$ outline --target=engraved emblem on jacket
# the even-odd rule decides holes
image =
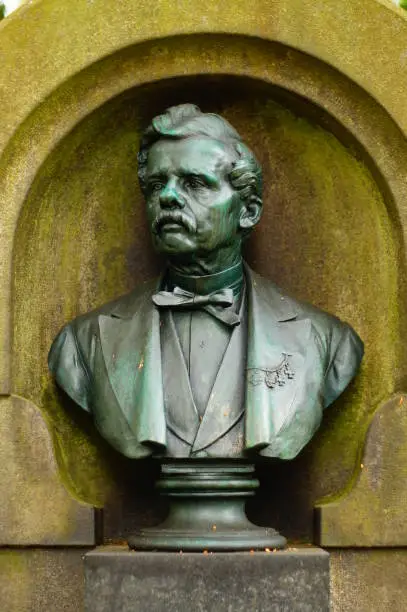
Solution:
[[[268,388],[273,389],[276,387],[282,387],[290,380],[294,378],[295,374],[290,364],[290,359],[291,355],[283,353],[283,359],[277,367],[271,369],[261,368],[248,368],[248,382],[251,384],[256,386],[260,384],[265,383]]]

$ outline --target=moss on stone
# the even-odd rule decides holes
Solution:
[[[2,549],[0,552],[0,567],[2,602],[2,606],[6,606],[7,612],[29,612],[31,599],[31,576],[24,555],[21,551]]]
[[[407,569],[407,551],[400,549],[380,549],[378,550],[337,550],[331,551],[330,559],[331,585],[331,600],[332,612],[341,612],[353,610],[360,612],[404,612],[407,593],[405,576]]]
[[[407,524],[405,512],[405,502],[407,494],[407,451],[405,443],[407,432],[407,420],[406,397],[398,394],[378,409],[370,422],[365,447],[352,483],[343,493],[327,500],[319,507],[320,541],[321,546],[353,546],[376,547],[405,546],[407,542]]]
[[[260,158],[265,170],[265,215],[246,252],[253,268],[285,287],[297,297],[310,301],[351,322],[366,343],[366,356],[360,377],[328,413],[322,429],[308,451],[311,455],[312,489],[307,494],[312,498],[342,487],[354,470],[367,421],[378,404],[396,390],[401,350],[400,331],[401,241],[392,202],[385,201],[371,173],[361,159],[360,153],[344,145],[320,124],[271,100],[275,90],[251,80],[205,77],[193,81],[193,101],[205,108],[221,112],[238,128]],[[100,506],[111,488],[105,447],[85,418],[80,427],[55,390],[46,370],[46,355],[53,337],[62,323],[122,293],[157,272],[156,261],[149,246],[141,199],[136,184],[136,155],[139,133],[150,117],[165,105],[191,99],[191,80],[174,80],[134,90],[102,107],[77,126],[52,153],[39,172],[27,198],[19,222],[14,253],[14,382],[17,392],[41,406],[51,428],[63,479],[75,497]],[[221,100],[219,107],[213,106],[213,99]]]
[[[13,550],[1,549],[0,554],[0,577],[1,609],[5,612],[53,612],[57,610],[67,612],[78,612],[83,609],[84,584],[83,569],[83,555],[88,549],[48,549],[27,549]]]

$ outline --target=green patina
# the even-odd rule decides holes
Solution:
[[[316,495],[325,495],[332,486],[334,496],[345,494],[352,488],[358,476],[363,443],[372,415],[381,404],[396,391],[399,379],[397,370],[405,357],[400,339],[401,316],[398,295],[404,273],[399,267],[399,246],[401,242],[396,225],[391,222],[396,217],[391,202],[386,205],[369,171],[357,151],[347,149],[331,134],[317,126],[269,103],[267,110],[262,109],[262,118],[267,112],[278,121],[278,127],[273,126],[273,135],[283,152],[282,166],[287,166],[286,150],[293,154],[299,162],[293,173],[285,175],[283,180],[298,186],[299,196],[306,183],[312,185],[314,200],[318,209],[318,225],[315,215],[305,216],[299,225],[302,244],[309,258],[309,265],[319,272],[299,278],[296,268],[304,251],[298,249],[291,270],[285,269],[278,281],[297,295],[334,313],[352,323],[365,342],[366,352],[361,371],[357,379],[337,402],[333,410],[327,412],[320,432],[311,446],[313,473],[322,479],[322,487],[317,478],[312,484]],[[340,474],[347,474],[345,489],[339,492],[334,483],[341,479]],[[342,259],[337,240],[344,241]],[[336,228],[340,231],[337,239],[329,228]],[[343,206],[349,216],[348,221],[343,216]],[[364,208],[363,218],[359,217],[360,207]],[[319,240],[312,239],[316,232]],[[298,271],[303,274],[301,263]],[[304,205],[310,204],[304,197]]]
[[[267,89],[250,99],[235,91],[218,96],[224,100],[221,112],[242,132],[265,168],[265,216],[256,233],[256,243],[248,244],[248,258],[253,268],[291,291],[295,296],[308,300],[350,321],[366,343],[365,365],[359,379],[330,412],[311,447],[314,497],[342,488],[352,474],[360,456],[360,448],[368,418],[378,404],[396,389],[395,364],[400,365],[399,322],[398,236],[391,207],[387,208],[372,176],[363,163],[326,130],[271,101]],[[98,434],[80,431],[65,412],[46,374],[46,355],[53,335],[66,320],[128,290],[131,286],[155,273],[156,265],[143,232],[136,237],[136,228],[146,228],[139,195],[136,190],[135,157],[139,132],[149,109],[160,107],[153,90],[147,90],[110,103],[84,121],[61,144],[43,166],[31,190],[19,222],[14,261],[15,289],[15,349],[14,376],[18,392],[41,406],[49,421],[64,482],[76,498],[100,506],[107,492],[104,480],[108,474]],[[280,230],[270,242],[270,231],[278,222]]]

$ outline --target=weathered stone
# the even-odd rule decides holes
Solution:
[[[331,612],[406,612],[407,586],[406,580],[407,570],[407,551],[402,549],[383,549],[379,550],[336,550],[330,551],[331,599]]]
[[[368,431],[363,456],[354,480],[342,495],[317,507],[317,540],[323,547],[374,547],[407,546],[407,445],[407,396],[397,395],[378,409],[373,418]]]
[[[333,411],[311,451],[299,461],[302,465],[313,451],[317,454],[312,466],[306,467],[314,476],[305,492],[308,508],[312,508],[314,497],[345,483],[352,470],[359,443],[360,430],[375,394],[391,394],[395,385],[396,357],[385,326],[397,329],[399,317],[397,309],[398,290],[393,263],[397,260],[385,204],[373,178],[332,135],[269,100],[269,87],[257,86],[255,98],[242,97],[237,82],[220,84],[208,78],[193,97],[198,103],[213,90],[230,104],[228,118],[248,135],[248,140],[264,162],[267,190],[264,218],[258,232],[256,245],[249,245],[249,259],[260,273],[288,286],[292,292],[336,313],[353,325],[367,344],[366,362],[357,386],[353,386]],[[58,430],[61,452],[61,469],[64,479],[69,479],[75,496],[95,505],[102,505],[105,487],[102,468],[107,472],[105,454],[90,427],[79,427],[85,420],[75,422],[68,417],[46,371],[46,353],[58,328],[78,312],[84,312],[154,274],[154,261],[147,246],[147,231],[138,229],[145,223],[141,205],[134,190],[137,132],[146,117],[163,103],[161,99],[187,95],[188,83],[169,82],[157,95],[155,88],[141,90],[128,98],[119,99],[81,124],[54,152],[42,168],[28,196],[20,220],[15,243],[14,345],[13,364],[15,391],[40,405]],[[369,307],[373,299],[386,314],[386,326],[381,325]],[[347,259],[342,258],[342,245],[335,237],[338,225],[350,245]],[[327,156],[331,159],[326,175],[319,171]],[[346,293],[340,288],[344,276],[349,286]],[[280,226],[272,241],[270,227]],[[375,264],[365,265],[367,251]],[[311,522],[308,511],[306,531],[309,535]],[[346,437],[348,453],[340,452]],[[359,207],[352,206],[356,193]],[[382,258],[375,257],[379,245]],[[258,137],[260,132],[265,135],[261,144]],[[304,251],[310,254],[307,260],[301,255]],[[43,295],[53,296],[49,303]]]
[[[367,343],[366,367],[358,385],[330,412],[314,444],[294,463],[263,469],[271,478],[262,491],[271,506],[261,503],[261,522],[269,525],[271,512],[276,514],[275,526],[297,537],[309,538],[314,497],[341,490],[352,473],[369,416],[379,404],[404,385],[406,365],[405,244],[407,209],[406,157],[407,105],[402,103],[407,77],[405,54],[407,24],[406,15],[384,0],[301,0],[248,3],[238,0],[232,8],[212,1],[191,11],[191,0],[169,3],[123,0],[114,7],[105,0],[72,4],[58,0],[34,0],[3,22],[0,31],[2,111],[0,134],[0,393],[19,393],[41,407],[49,420],[63,481],[78,498],[100,506],[106,497],[107,460],[93,429],[80,434],[77,422],[68,418],[46,375],[46,355],[52,335],[65,320],[113,296],[113,281],[125,290],[154,273],[154,260],[138,258],[144,244],[134,242],[132,228],[144,222],[134,190],[134,155],[140,130],[147,118],[167,105],[194,99],[206,109],[223,112],[242,132],[268,170],[271,188],[259,248],[249,247],[249,259],[261,273],[290,288],[296,296],[312,300],[350,320]],[[381,584],[391,603],[396,604],[389,588],[405,588],[395,563]],[[360,596],[362,601],[371,585],[380,603],[380,582],[374,569],[361,573],[366,589]],[[133,508],[124,508],[130,523],[142,508],[149,522],[149,507],[131,490]],[[132,462],[126,463],[126,476],[139,480]],[[124,533],[113,519],[111,531],[118,538]],[[395,482],[391,496],[397,506],[399,483]],[[343,587],[338,596],[353,611]],[[342,584],[351,579],[351,564]],[[267,132],[267,138],[260,143],[258,133]],[[315,279],[325,287],[317,293]],[[345,247],[353,256],[343,258]]]
[[[0,545],[24,546],[47,545],[93,545],[95,540],[94,508],[75,500],[66,490],[59,478],[50,435],[41,413],[36,406],[20,397],[0,398]]]
[[[102,547],[85,555],[85,612],[128,612],[132,611],[177,612],[187,609],[222,612],[258,612],[262,611],[279,612],[286,610],[293,612],[329,612],[329,555],[320,549],[312,548],[290,549],[286,551],[246,553],[145,553],[129,552],[125,548]]]
[[[349,320],[367,343],[366,364],[358,385],[332,410],[313,446],[291,469],[299,474],[302,527],[295,526],[295,535],[310,538],[310,519],[314,498],[343,487],[352,471],[360,442],[360,432],[374,407],[397,389],[407,363],[401,340],[406,330],[401,269],[405,266],[401,235],[406,224],[406,109],[399,102],[407,70],[403,57],[407,22],[404,14],[373,0],[356,0],[350,7],[333,1],[259,2],[250,12],[242,1],[220,15],[218,2],[206,5],[204,19],[184,0],[174,7],[160,1],[152,12],[146,3],[123,0],[116,12],[104,3],[80,2],[74,12],[58,0],[35,0],[2,23],[0,45],[5,51],[0,83],[4,94],[2,119],[0,195],[2,222],[0,249],[0,388],[26,397],[44,410],[58,434],[61,475],[77,498],[101,506],[107,493],[108,466],[95,432],[82,432],[65,414],[46,374],[45,356],[52,336],[65,320],[114,296],[114,286],[123,290],[154,273],[154,261],[146,256],[135,271],[133,261],[144,245],[134,241],[133,227],[144,223],[134,190],[134,159],[139,131],[147,118],[167,105],[193,98],[205,108],[221,111],[238,127],[268,169],[266,201],[270,203],[255,247],[249,247],[249,260],[263,274],[288,287],[297,296],[311,300]],[[71,35],[83,43],[67,46],[62,42]],[[291,515],[277,510],[291,524]],[[344,244],[350,256],[343,258]]]
[[[89,549],[67,549],[6,549],[0,550],[0,574],[1,610],[9,612],[82,612],[84,596],[83,565],[83,555]]]

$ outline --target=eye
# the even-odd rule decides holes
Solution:
[[[199,189],[203,187],[205,187],[205,183],[200,178],[193,176],[192,176],[185,178],[184,183],[184,184],[187,188],[194,189]]]
[[[165,186],[164,182],[162,181],[151,181],[148,186],[150,193],[161,191]]]

